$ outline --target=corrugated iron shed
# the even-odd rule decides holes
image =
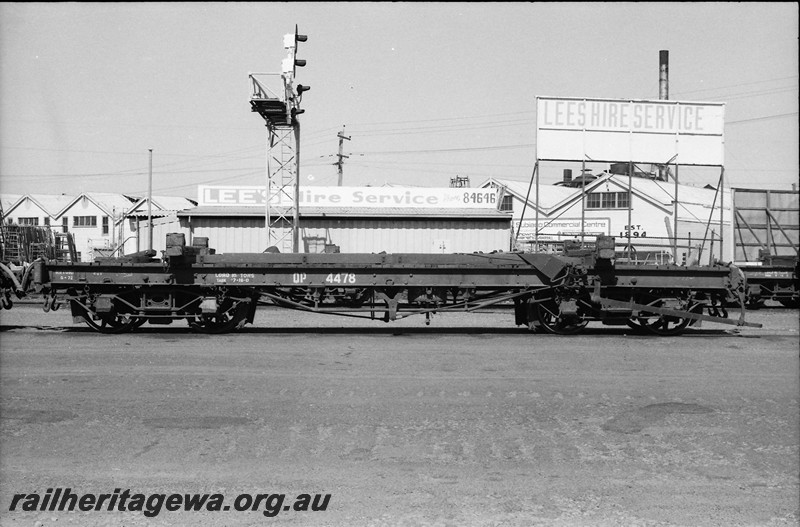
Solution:
[[[349,218],[353,217],[364,218],[413,218],[420,219],[430,218],[485,219],[509,222],[510,214],[491,209],[434,209],[430,208],[374,207],[302,207],[299,212],[300,217],[310,218],[315,217],[319,218],[328,217]],[[264,217],[266,209],[249,206],[202,206],[180,211],[176,214],[180,217],[198,217],[202,216],[211,217]]]

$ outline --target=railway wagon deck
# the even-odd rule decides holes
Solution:
[[[513,309],[515,323],[539,331],[561,334],[579,333],[591,320],[608,325],[627,325],[639,331],[671,336],[702,320],[726,324],[755,326],[744,321],[745,277],[735,266],[688,267],[627,265],[614,263],[613,238],[601,238],[593,250],[581,250],[565,255],[519,253],[463,254],[218,254],[204,246],[186,246],[181,237],[170,237],[162,259],[146,254],[104,259],[89,263],[33,262],[28,287],[43,295],[46,312],[68,302],[74,318],[105,334],[132,331],[144,324],[168,324],[182,319],[197,331],[216,333],[232,331],[253,322],[259,304],[332,315],[362,317],[389,322],[412,314],[423,315],[427,324],[432,314],[456,310],[475,311],[499,304]],[[733,298],[741,308],[738,320],[729,319],[725,306]]]

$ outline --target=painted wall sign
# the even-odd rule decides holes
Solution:
[[[301,187],[299,199],[300,206],[327,207],[356,207],[379,208],[397,207],[404,208],[450,208],[497,209],[497,189],[458,188],[413,188],[379,187]],[[266,192],[265,187],[249,186],[198,186],[198,206],[265,206]],[[290,204],[274,200],[270,203],[277,206]]]

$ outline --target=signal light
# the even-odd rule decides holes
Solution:
[[[297,67],[304,67],[308,62],[304,59],[297,58],[297,48],[299,42],[305,42],[309,39],[307,35],[299,34],[297,25],[296,24],[294,34],[284,34],[284,47],[287,51],[287,56],[282,62],[282,69],[285,88],[287,97],[292,100],[286,102],[291,102],[291,115],[293,117],[302,113],[298,106],[302,98],[304,92],[310,90],[310,86],[305,86],[301,84],[294,85]],[[290,114],[287,111],[287,119]]]
[[[298,33],[298,27],[296,24],[294,38],[295,42],[306,42],[308,38],[308,36],[307,35],[303,35]]]
[[[297,42],[306,42],[309,36],[298,33],[298,27],[296,24],[295,31],[293,37],[292,53],[293,63],[293,71],[296,75],[296,67],[302,67],[306,66],[307,62],[305,59],[296,59],[297,47]],[[291,35],[287,35],[288,38]]]

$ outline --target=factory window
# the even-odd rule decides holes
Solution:
[[[65,215],[65,217],[62,217],[62,229],[63,233],[67,233],[69,229],[68,224],[68,219]]]
[[[107,216],[103,216],[102,219],[102,234],[104,235],[108,235],[109,233],[109,217]]]
[[[586,202],[586,209],[628,209],[630,202],[628,192],[604,192],[602,193],[591,193],[587,195]]]
[[[21,225],[35,226],[38,225],[38,217],[21,217],[19,218],[18,219],[18,224]]]
[[[44,225],[46,226],[50,226],[50,217],[45,217],[44,220]]]
[[[513,211],[513,196],[509,195],[505,195],[507,196],[503,196],[502,201],[500,205],[500,211]]]
[[[97,227],[97,216],[73,216],[73,227]]]

